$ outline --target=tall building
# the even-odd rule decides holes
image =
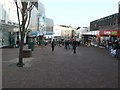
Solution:
[[[120,29],[120,0],[118,3],[118,29]]]
[[[38,2],[38,19],[39,17],[38,21],[39,25],[38,23],[39,35],[42,36],[44,35],[46,31],[45,22],[46,22],[45,9],[44,5],[39,1]]]
[[[53,20],[49,18],[46,18],[46,32],[53,32],[53,28],[54,24]]]
[[[17,41],[19,38],[19,30],[18,23],[17,10],[14,0],[1,0],[0,3],[0,47],[8,46],[11,45],[15,45]],[[46,29],[45,26],[45,19],[46,21],[45,13],[45,9],[43,4],[38,0],[38,2],[32,10],[31,14],[31,18],[30,23],[28,28],[32,33],[32,31],[37,32],[38,35],[42,35],[44,34]],[[25,41],[23,42],[26,42],[26,38],[25,36]],[[21,19],[21,14],[20,17]]]
[[[18,22],[15,3],[14,4],[14,0],[1,0],[0,3],[0,24],[1,22],[0,27],[0,47],[8,46],[12,44],[15,44],[17,39],[19,28],[18,30],[18,26],[17,22]]]
[[[29,41],[29,37],[33,37],[38,36],[38,31],[39,33],[38,26],[38,6],[37,8],[38,3],[37,1],[33,8],[31,12],[31,16],[29,25],[28,30],[28,34],[27,32],[24,39],[24,43],[28,43]]]
[[[48,18],[46,18],[46,23],[45,24],[46,28],[46,32],[45,36],[48,40],[48,38],[52,38],[53,34],[54,36],[53,29],[54,23],[52,19]]]
[[[39,31],[38,29],[38,24],[40,24],[38,22],[39,17],[38,17],[38,12],[40,12],[38,10],[37,4],[35,4],[34,8],[32,9],[32,11],[31,11],[31,18],[30,18],[30,23],[28,29],[29,29],[29,34],[28,35],[29,37],[34,37],[34,36],[37,36]],[[36,2],[37,3],[37,2]]]

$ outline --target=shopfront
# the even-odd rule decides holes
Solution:
[[[120,38],[120,30],[100,30],[99,34],[100,36],[100,44],[105,46],[107,44],[107,40],[108,41],[114,42],[115,40]]]
[[[2,46],[2,24],[0,22],[0,49]]]
[[[82,36],[82,41],[85,45],[87,42],[87,45],[98,46],[99,44],[99,31],[88,31],[90,32],[83,33]]]
[[[3,25],[0,27],[2,27],[0,31],[0,44],[1,46],[0,47],[13,46],[14,47],[16,43],[19,36],[18,37],[19,33],[18,31],[19,31],[18,27],[10,25],[4,24],[5,25],[1,24]]]

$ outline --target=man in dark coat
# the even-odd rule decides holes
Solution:
[[[74,54],[76,54],[76,48],[78,44],[79,43],[75,40],[77,39],[74,39],[72,44],[73,46]]]
[[[55,42],[54,38],[51,44],[52,51],[54,51],[55,46],[56,46]]]

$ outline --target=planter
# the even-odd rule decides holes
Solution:
[[[23,58],[28,58],[32,56],[32,52],[31,49],[24,49],[23,52]]]

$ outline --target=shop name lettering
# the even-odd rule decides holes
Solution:
[[[104,34],[107,35],[117,35],[117,31],[110,31],[112,32],[108,31],[104,31]]]

